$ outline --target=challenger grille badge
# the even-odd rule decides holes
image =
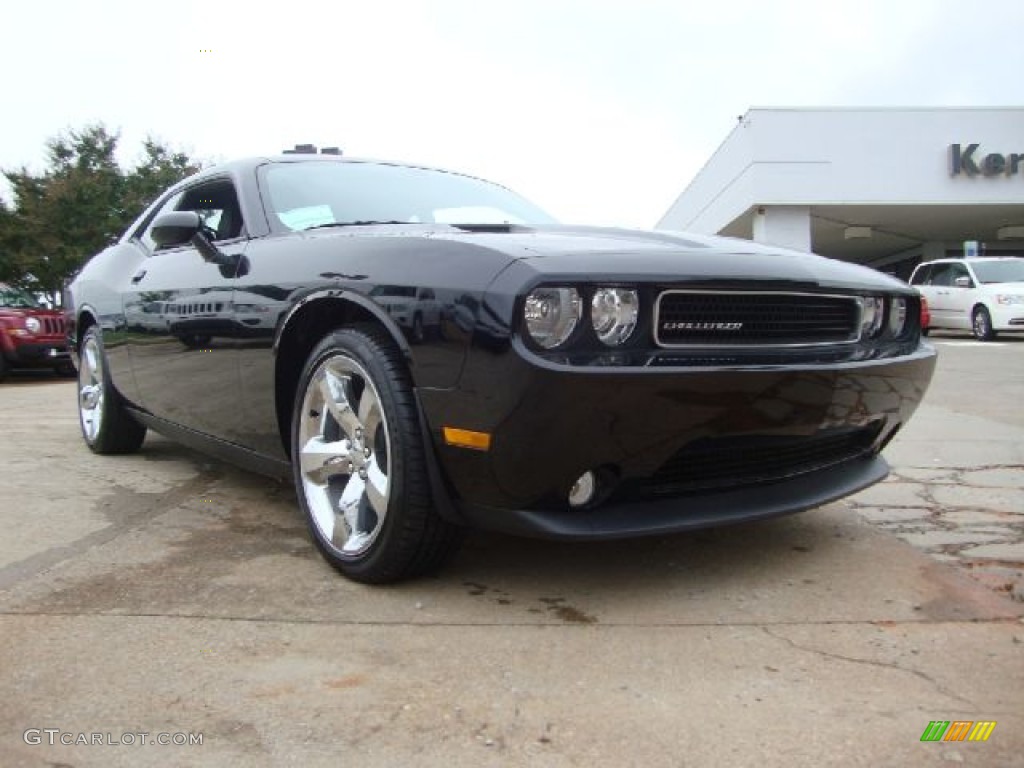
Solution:
[[[662,330],[667,331],[738,331],[742,329],[744,324],[736,322],[665,322],[662,325]]]

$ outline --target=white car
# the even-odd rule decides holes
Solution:
[[[947,258],[922,263],[915,268],[910,281],[927,300],[931,315],[930,328],[971,330],[977,339],[987,341],[995,338],[999,331],[1024,331],[1024,257],[982,257],[969,259]]]

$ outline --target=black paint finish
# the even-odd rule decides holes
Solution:
[[[304,355],[326,331],[348,323],[374,323],[386,329],[408,362],[431,452],[432,487],[445,517],[511,532],[570,538],[607,537],[664,532],[796,511],[845,495],[884,477],[887,467],[877,453],[914,412],[931,379],[936,352],[920,338],[918,297],[907,285],[865,268],[736,240],[669,233],[550,225],[365,224],[288,231],[268,202],[267,169],[279,163],[356,163],[365,176],[373,164],[334,157],[291,156],[238,162],[202,173],[167,191],[118,243],[90,260],[70,287],[69,336],[73,344],[89,323],[102,328],[113,383],[148,426],[259,471],[287,476],[287,429]],[[652,309],[660,292],[671,289],[903,297],[911,324],[901,337],[791,349],[669,350],[655,344]],[[859,429],[870,438],[857,455],[744,481],[742,486],[651,495],[638,494],[670,459],[691,446],[767,441],[791,445]],[[586,315],[567,349],[549,352],[535,346],[521,323],[525,295],[539,285],[573,285],[587,298],[597,284],[637,288],[642,313],[635,335],[621,348],[609,349],[596,340]],[[156,250],[146,232],[155,217],[198,186],[211,182],[234,185],[242,226],[182,245]],[[608,499],[593,510],[569,510],[565,495],[585,470],[598,470]],[[485,453],[443,444],[443,426],[491,433],[492,449]]]

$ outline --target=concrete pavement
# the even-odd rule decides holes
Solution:
[[[888,452],[897,469],[890,481],[846,502],[771,522],[655,539],[581,546],[473,534],[458,559],[437,578],[381,589],[349,584],[321,561],[309,543],[290,488],[215,462],[153,435],[136,457],[95,457],[79,441],[71,383],[23,378],[0,387],[0,639],[0,766],[300,765],[431,766],[539,765],[543,766],[1024,765],[1024,603],[1014,599],[1021,541],[1020,474],[1024,465],[1024,342],[986,346],[951,338],[940,342],[940,367],[930,399]],[[919,739],[931,720],[996,720],[997,726],[985,743],[921,743]],[[201,734],[202,745],[151,745],[158,734]],[[104,744],[61,745],[95,734]]]

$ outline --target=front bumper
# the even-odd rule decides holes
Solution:
[[[1024,331],[1024,305],[1019,304],[1003,305],[993,303],[991,315],[993,330],[1000,331]]]
[[[36,341],[18,341],[12,344],[10,348],[4,352],[4,356],[11,365],[17,367],[47,367],[65,363],[71,360],[66,341],[61,337],[60,339]]]
[[[442,468],[464,520],[476,526],[529,535],[562,538],[611,538],[683,530],[801,511],[848,495],[884,478],[888,466],[877,454],[910,417],[926,391],[935,366],[935,349],[924,342],[912,354],[892,359],[817,365],[674,369],[611,369],[555,367],[537,363],[519,347],[502,352],[472,351],[458,390],[420,390],[420,397]],[[596,469],[610,486],[606,500],[592,508],[571,509],[566,495],[581,473]],[[491,448],[486,453],[445,445],[440,435],[444,425],[492,434]],[[712,445],[710,465],[700,451]],[[746,467],[747,455],[760,466]]]
[[[665,499],[611,503],[588,510],[557,512],[546,510],[503,509],[471,504],[460,504],[459,508],[466,522],[474,526],[516,535],[561,540],[602,540],[674,533],[722,525],[755,521],[811,509],[850,495],[884,479],[890,466],[878,455],[854,460],[832,468],[798,476],[787,480],[701,495]]]

